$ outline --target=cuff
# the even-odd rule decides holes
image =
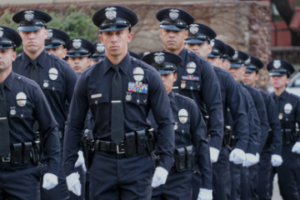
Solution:
[[[237,148],[243,150],[245,152],[246,152],[248,144],[247,146],[247,143],[243,142],[242,140],[238,140],[238,141],[235,146],[235,148]]]
[[[251,154],[256,155],[256,154],[258,150],[258,149],[257,145],[249,144],[248,143],[248,147],[246,153],[250,153]]]

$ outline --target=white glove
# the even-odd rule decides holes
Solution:
[[[256,153],[256,163],[255,164],[259,163],[260,159],[260,154],[258,153]]]
[[[82,188],[79,178],[80,176],[77,171],[76,173],[73,173],[66,177],[67,187],[68,185],[68,190],[74,193],[75,195],[80,196],[81,196],[81,186]]]
[[[300,154],[300,142],[296,142],[292,149],[292,152],[299,154]]]
[[[212,194],[212,190],[204,189],[205,188],[200,188],[200,189],[197,200],[212,200],[213,198]]]
[[[277,167],[281,165],[283,161],[281,156],[279,155],[273,154],[271,157],[271,162],[273,167]]]
[[[76,168],[80,166],[82,166],[83,171],[86,172],[87,171],[84,158],[83,153],[81,150],[79,151],[78,152],[78,158],[75,164],[75,166]]]
[[[58,183],[58,177],[55,175],[51,173],[45,173],[43,177],[43,183],[42,187],[47,190],[53,189]]]
[[[154,188],[166,183],[167,178],[168,174],[168,171],[166,170],[162,167],[156,167],[156,169],[152,179],[152,184],[150,185]]]
[[[230,153],[229,160],[229,161],[233,162],[235,164],[242,164],[244,162],[245,158],[245,152],[243,150],[236,148]]]
[[[211,147],[209,148],[210,152],[210,155],[211,163],[213,163],[217,162],[219,155],[220,150],[219,152],[219,150],[213,147]]]
[[[243,167],[249,167],[257,163],[257,159],[255,155],[254,154],[246,153],[246,158],[244,162],[243,163]]]

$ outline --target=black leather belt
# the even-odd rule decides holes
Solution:
[[[118,154],[125,154],[125,145],[123,140],[119,145],[118,145],[111,141],[108,141],[96,140],[95,145],[95,150],[98,151],[112,152]]]

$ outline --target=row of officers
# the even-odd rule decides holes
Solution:
[[[204,24],[194,23],[194,18],[186,11],[174,8],[161,9],[156,16],[160,24],[159,34],[163,45],[163,51],[141,53],[140,57],[128,52],[128,44],[133,38],[132,28],[138,21],[136,14],[127,8],[119,6],[107,6],[97,11],[92,18],[94,24],[100,28],[100,43],[94,44],[82,38],[71,39],[65,32],[47,27],[47,22],[51,21],[51,16],[39,10],[24,10],[15,14],[12,20],[18,24],[18,32],[0,25],[0,200],[62,200],[66,199],[119,200],[149,199],[158,200],[169,199],[192,200],[267,200],[272,198],[273,177],[277,174],[281,197],[286,200],[299,200],[300,142],[299,134],[300,112],[300,98],[287,92],[286,86],[295,70],[291,64],[283,60],[274,60],[267,65],[274,91],[271,95],[254,87],[259,75],[259,71],[264,65],[259,59],[237,50],[217,39],[214,30]],[[23,43],[23,52],[16,57],[15,49]]]

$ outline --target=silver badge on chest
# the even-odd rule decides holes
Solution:
[[[143,80],[144,76],[144,70],[142,68],[138,67],[136,67],[133,71],[133,76],[136,82],[137,80],[138,82]]]
[[[190,62],[187,64],[186,71],[187,69],[187,73],[192,74],[194,73],[196,69],[196,65],[195,62]]]
[[[159,64],[163,63],[165,59],[164,54],[165,53],[156,53],[153,55],[155,55],[154,59],[157,64]]]
[[[25,93],[23,92],[19,92],[16,96],[16,100],[18,105],[21,107],[25,106],[27,101],[27,97]]]
[[[287,103],[286,105],[285,103],[284,110],[286,114],[290,114],[292,110],[293,107],[292,106],[290,103]]]
[[[15,115],[16,113],[16,108],[14,107],[10,107],[10,113],[11,115]]]
[[[169,16],[172,20],[174,20],[178,19],[179,15],[179,10],[175,9],[170,9]]]
[[[49,71],[49,78],[52,80],[56,80],[58,77],[58,70],[55,68],[51,68]]]
[[[186,109],[182,109],[181,110],[180,109],[178,113],[179,121],[182,123],[186,123],[188,120],[188,113]]]
[[[106,11],[105,15],[107,19],[111,20],[115,19],[117,14],[116,9],[115,7],[109,7],[104,10]]]
[[[200,25],[196,24],[191,24],[189,29],[190,33],[195,34],[199,31],[199,27],[198,26]]]
[[[79,49],[81,46],[81,39],[74,39],[72,44],[75,49]]]
[[[132,100],[132,96],[130,95],[133,93],[129,92],[126,92],[126,94],[125,98],[127,101],[131,101]]]
[[[24,18],[28,21],[32,21],[34,18],[34,11],[30,10],[23,12],[25,13]]]
[[[49,81],[48,80],[44,80],[43,87],[47,88],[48,86],[49,88]]]

